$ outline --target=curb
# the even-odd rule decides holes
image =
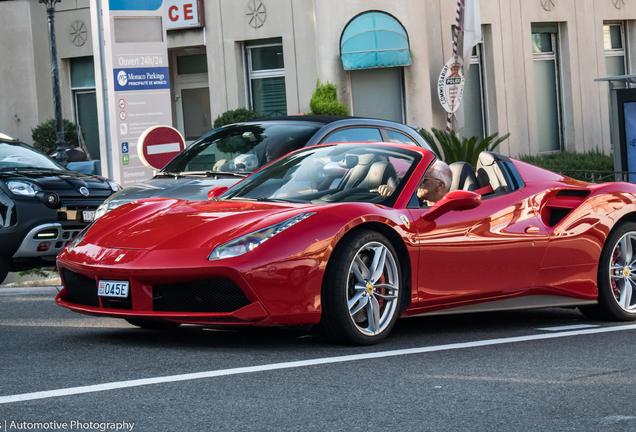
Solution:
[[[13,282],[0,285],[0,290],[3,290],[7,288],[32,287],[39,287],[58,286],[62,285],[60,276],[51,278],[35,280],[29,280],[21,282]]]
[[[60,286],[35,286],[31,287],[16,287],[4,288],[0,287],[0,296],[8,295],[31,294],[56,294],[63,288]]]

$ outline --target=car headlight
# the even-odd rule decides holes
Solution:
[[[97,208],[95,216],[95,220],[99,219],[101,217],[107,213],[109,211],[107,202],[104,202]]]
[[[75,247],[80,243],[89,229],[92,225],[92,223],[87,226],[69,243],[67,248],[68,252],[72,252]]]
[[[98,207],[96,211],[95,220],[99,219],[101,217],[107,213],[118,207],[124,203],[120,203],[113,201],[105,201]]]
[[[123,188],[117,183],[111,180],[107,180],[109,185],[112,190],[116,192],[122,190]]]
[[[207,259],[211,260],[215,260],[239,256],[254,249],[269,239],[278,234],[286,229],[316,213],[303,213],[279,223],[245,235],[221,245],[214,249]]]
[[[41,190],[38,186],[32,183],[23,181],[7,181],[6,184],[9,189],[12,193],[16,195],[29,196],[35,196],[37,192]]]

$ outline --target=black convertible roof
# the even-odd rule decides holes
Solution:
[[[287,120],[308,121],[324,123],[326,124],[340,120],[353,119],[357,117],[347,116],[325,115],[297,115],[295,116],[290,116],[274,117],[269,120]]]
[[[361,119],[383,121],[380,119],[376,119],[364,117],[347,116],[329,115],[294,115],[290,116],[286,116],[263,118],[248,121],[238,122],[239,123],[249,123],[269,121],[294,121],[313,122],[327,124],[337,121],[344,120]]]

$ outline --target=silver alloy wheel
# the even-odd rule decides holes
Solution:
[[[627,312],[632,313],[636,312],[636,295],[633,294],[636,287],[636,257],[634,254],[634,241],[636,241],[636,232],[631,231],[622,236],[616,244],[612,252],[609,268],[610,285],[613,296],[620,308]]]
[[[350,316],[356,327],[362,334],[371,336],[379,334],[390,324],[398,306],[399,274],[396,262],[390,250],[380,242],[370,242],[361,247],[356,254],[349,268],[347,297]]]

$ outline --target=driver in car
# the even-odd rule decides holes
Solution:
[[[437,160],[433,164],[424,174],[418,185],[417,192],[417,197],[420,202],[420,206],[424,204],[431,206],[445,195],[449,190],[452,180],[452,172],[449,166],[441,160]],[[378,189],[379,194],[383,196],[390,196],[396,189],[387,185],[380,185]]]

